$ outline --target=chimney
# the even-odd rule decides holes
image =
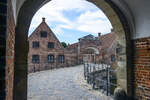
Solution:
[[[45,17],[44,18],[43,16],[42,21],[45,22]]]
[[[81,38],[77,39],[79,40],[80,43]]]
[[[102,36],[101,35],[101,33],[98,33],[98,37]]]
[[[111,32],[114,32],[114,29],[112,27]]]

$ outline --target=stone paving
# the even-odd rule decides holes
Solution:
[[[96,93],[96,92],[91,91],[88,87],[88,86],[86,87],[85,83],[81,81],[83,81],[83,67],[81,64],[80,66],[65,68],[58,69],[52,70],[43,71],[29,74],[28,77],[28,100],[107,100],[109,99],[105,97]]]

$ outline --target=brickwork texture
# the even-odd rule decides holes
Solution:
[[[135,86],[134,84],[135,88],[135,95],[137,99],[138,97],[138,100],[150,100],[150,37],[146,38],[144,38],[135,40],[134,43],[135,52],[134,57],[134,69],[135,75],[134,73],[135,81],[134,79]]]

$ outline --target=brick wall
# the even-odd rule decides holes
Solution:
[[[15,36],[15,24],[13,14],[12,8],[11,4],[12,6],[11,0],[8,0],[8,10],[7,23],[7,27],[6,42],[6,58],[7,56],[6,61],[6,76],[7,74],[6,83],[7,87],[6,88],[7,93],[6,97],[6,100],[12,100],[13,98],[13,87],[14,71],[14,52]]]
[[[48,25],[46,24],[45,19],[43,19],[42,23],[38,26],[34,32],[30,35],[28,39],[29,41],[29,45],[28,62],[28,70],[29,74],[31,72],[45,70],[56,68],[67,67],[74,65],[76,65],[77,59],[77,55],[71,52],[72,51],[65,50],[65,48],[63,48],[59,41],[52,31],[50,29]],[[39,59],[40,59],[39,63],[33,63],[32,60],[32,56],[34,55],[39,55]],[[58,56],[60,55],[64,55],[65,59],[64,63],[59,63],[58,60]],[[50,55],[50,54],[54,56],[54,63],[48,63],[48,55]],[[47,33],[47,37],[44,38],[40,36],[40,32],[42,31],[46,31]],[[39,42],[39,46],[38,48],[34,48],[33,49],[32,44],[34,41]],[[50,42],[54,43],[54,48],[48,48],[48,42]]]
[[[135,71],[134,78],[135,78],[134,82],[135,90],[135,95],[137,99],[138,97],[138,100],[150,100],[150,37],[148,38],[144,38],[135,40],[134,43],[134,49],[135,47],[134,52],[135,50],[134,59],[134,73]]]
[[[13,71],[14,57],[14,30],[15,28],[13,14],[11,13],[13,13],[11,4],[11,0],[1,0],[0,3],[0,20],[1,18],[0,25],[0,52],[0,75],[0,100],[12,100],[13,96],[13,75],[14,69]]]

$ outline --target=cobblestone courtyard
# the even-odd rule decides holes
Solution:
[[[77,66],[75,67],[64,68],[53,70],[43,71],[29,74],[28,77],[28,100],[108,100],[108,99],[101,97],[103,96],[97,95],[97,94],[93,92],[89,89],[83,86],[81,81],[83,78],[83,66]]]

